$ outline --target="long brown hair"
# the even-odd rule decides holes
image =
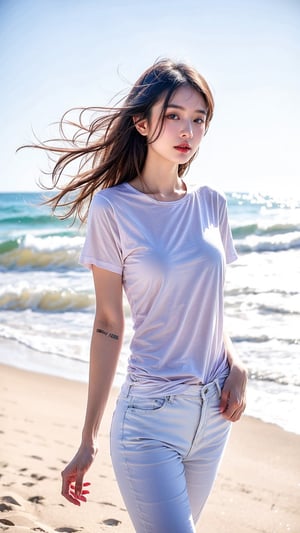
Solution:
[[[213,116],[214,102],[210,88],[204,78],[193,67],[183,63],[175,63],[167,58],[156,62],[144,72],[136,82],[123,103],[114,108],[103,107],[83,108],[75,110],[79,113],[79,119],[75,122],[69,118],[75,109],[67,111],[61,119],[59,128],[60,134],[59,145],[54,139],[30,146],[55,154],[58,158],[51,172],[52,183],[49,187],[40,181],[40,185],[43,189],[60,191],[44,202],[52,206],[53,213],[59,207],[64,207],[63,213],[58,214],[59,218],[78,217],[82,222],[86,219],[88,208],[96,190],[112,187],[123,182],[128,182],[142,173],[147,154],[147,139],[138,133],[133,121],[150,118],[152,106],[163,97],[162,111],[156,137],[152,142],[160,135],[163,125],[163,117],[171,97],[178,88],[188,84],[204,97],[207,106],[206,131]],[[63,175],[73,162],[78,162],[78,172],[64,185]],[[178,175],[182,176],[188,169],[196,154],[186,163],[178,166]],[[66,126],[75,126],[75,134],[69,139],[66,133]],[[97,117],[86,125],[85,118],[90,112],[97,113]]]

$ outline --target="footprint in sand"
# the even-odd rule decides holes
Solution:
[[[15,526],[15,524],[11,521],[7,519],[3,518],[4,519],[0,519],[0,523],[7,526]]]
[[[117,526],[122,523],[118,520],[113,518],[109,518],[111,519],[107,519],[102,522],[104,524],[110,526]]]
[[[60,533],[76,533],[76,531],[81,531],[79,530],[83,528],[77,529],[72,528],[74,527],[58,527],[58,528],[54,530],[57,531]]]
[[[4,496],[1,498],[3,502],[11,504],[20,506],[20,504],[16,499],[11,496]]]
[[[47,479],[47,477],[46,476],[35,473],[32,473],[31,476],[31,478],[38,480],[36,481],[41,481],[45,479]]]
[[[19,429],[15,428],[17,429],[14,429],[15,432],[21,434],[27,434],[27,432],[23,430]]]
[[[16,499],[11,496],[2,496],[1,499],[0,508],[0,512],[4,512],[13,511],[13,506],[20,506],[20,504]],[[0,518],[0,523],[6,526],[15,526],[15,524],[10,520],[6,518]]]
[[[28,497],[28,501],[32,503],[38,504],[42,504],[42,502],[45,498],[42,496],[33,496],[29,498]]]
[[[1,503],[0,506],[0,512],[10,511],[14,509],[11,506],[4,503]]]
[[[103,505],[113,507],[117,507],[116,505],[110,502],[101,501],[100,503],[99,501],[100,505]]]
[[[0,512],[12,511],[13,509],[12,505],[15,505],[20,506],[20,505],[13,497],[9,496],[3,496],[1,499],[0,508]]]

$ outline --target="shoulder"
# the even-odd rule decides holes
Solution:
[[[226,205],[226,196],[224,192],[218,189],[205,185],[201,186],[199,186],[194,189],[194,192],[205,202],[212,202],[218,206],[222,205]]]
[[[114,206],[117,202],[123,192],[123,188],[122,184],[119,185],[99,190],[94,195],[91,204],[91,209],[103,209],[108,211],[114,208]]]
[[[97,191],[93,196],[91,203],[88,210],[88,222],[89,226],[95,224],[99,224],[101,225],[106,224],[111,225],[115,217],[115,204],[113,188]]]
[[[197,188],[195,192],[197,195],[199,204],[202,208],[212,220],[219,224],[223,223],[227,219],[228,215],[227,202],[225,193],[218,189],[205,185]]]

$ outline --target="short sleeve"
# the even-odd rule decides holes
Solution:
[[[220,232],[225,254],[227,264],[234,262],[239,257],[234,246],[232,235],[229,223],[228,216],[227,204],[225,196],[219,194],[219,224]]]
[[[94,196],[89,210],[86,235],[84,244],[80,255],[79,262],[83,265],[91,269],[92,265],[118,274],[122,274],[123,266],[120,237],[113,207],[100,191]]]

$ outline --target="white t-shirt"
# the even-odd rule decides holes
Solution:
[[[94,265],[122,275],[124,287],[132,313],[134,332],[131,344],[127,381],[135,382],[135,394],[181,393],[190,384],[207,383],[229,372],[223,341],[223,289],[225,273],[225,264],[237,259],[228,222],[226,201],[223,195],[207,187],[190,190],[180,200],[167,202],[157,201],[152,197],[137,190],[127,182],[117,186],[99,191],[94,197],[89,212],[86,238],[79,262],[90,268]]]

